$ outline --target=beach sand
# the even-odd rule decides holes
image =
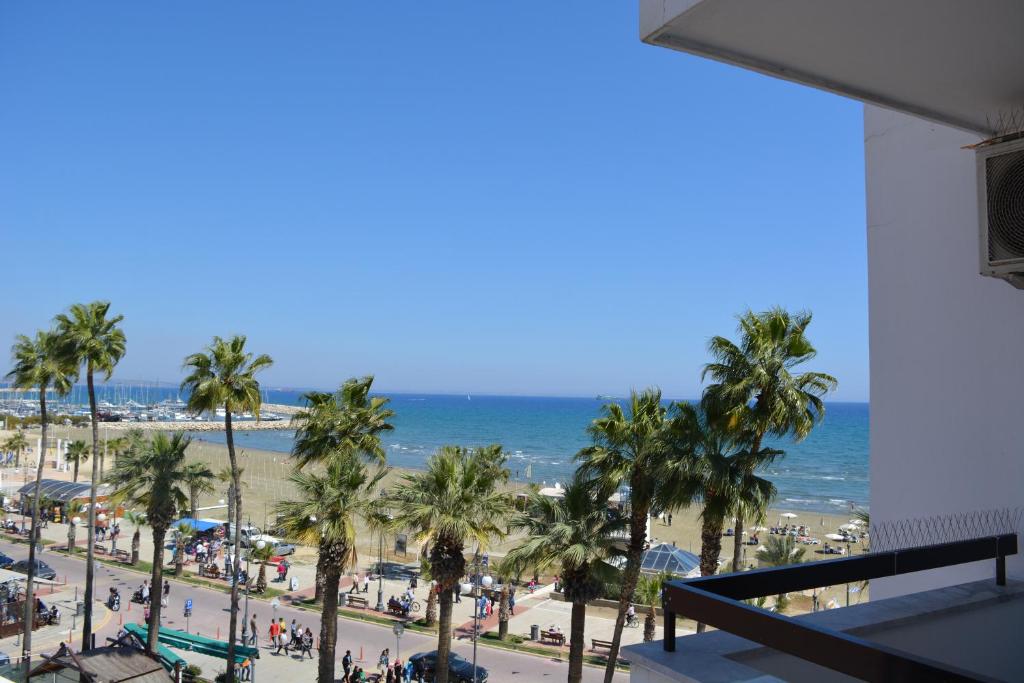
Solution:
[[[292,499],[296,491],[288,479],[292,466],[289,455],[277,452],[238,447],[239,466],[243,468],[243,516],[262,529],[274,527],[273,505],[278,501]],[[700,555],[700,506],[674,512],[671,527],[663,520],[653,520],[651,529],[652,543],[673,543],[683,549]],[[764,521],[765,527],[787,522],[807,525],[814,536],[824,541],[824,534],[836,532],[840,525],[849,522],[851,514],[833,515],[773,507]],[[189,447],[189,458],[207,463],[215,473],[229,466],[226,445],[195,439]],[[226,520],[227,508],[219,502],[227,498],[226,483],[216,482],[218,491],[200,498],[200,507],[214,507],[200,512],[200,517]],[[361,558],[376,558],[378,550],[377,537],[361,526],[358,530],[358,553]],[[410,537],[406,556],[394,556],[393,538],[385,541],[386,561],[415,562],[419,545]],[[91,432],[87,429],[59,427],[56,436],[91,441]],[[492,556],[501,556],[520,540],[514,536],[494,543],[490,550]],[[839,557],[820,553],[822,546],[808,545],[804,557],[807,562]],[[810,593],[806,596],[794,595],[790,612],[810,611]],[[833,598],[841,605],[845,603],[845,587],[830,588],[821,600],[823,605]],[[382,484],[386,488],[412,471],[394,467]],[[733,538],[723,538],[721,559],[726,565],[732,561]],[[316,552],[311,548],[299,548],[295,559],[312,561]],[[746,546],[745,564],[757,566],[755,546]],[[868,599],[867,590],[851,595],[851,604]],[[526,491],[528,484],[511,482],[506,486],[513,491]],[[91,461],[83,466],[80,480],[85,479],[91,471]],[[798,515],[792,519],[782,519],[781,515],[787,512]],[[851,552],[858,553],[864,550],[854,543]],[[763,544],[769,535],[762,531],[759,539]],[[106,468],[113,467],[113,458],[107,457]],[[52,469],[44,476],[52,476]]]

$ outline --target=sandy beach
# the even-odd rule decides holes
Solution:
[[[292,466],[288,454],[238,446],[239,463],[243,470],[243,515],[260,528],[273,527],[273,507],[276,502],[294,497],[295,491],[288,479]],[[654,520],[652,524],[652,543],[671,543],[698,555],[700,550],[700,506],[674,512],[671,527],[663,520]],[[849,523],[850,515],[831,515],[776,507],[771,509],[764,522],[767,527],[786,522],[808,525],[813,536],[825,541],[824,534],[836,532],[841,524]],[[227,448],[223,444],[197,439],[188,447],[191,458],[208,464],[215,473],[229,466]],[[217,481],[218,491],[200,498],[201,517],[226,520],[226,506],[221,503],[227,496],[226,484]],[[364,528],[360,528],[358,550],[361,557],[376,557],[378,550],[377,537]],[[392,538],[385,541],[386,557],[396,561],[411,562],[416,561],[418,546],[414,539],[409,538],[409,552],[403,557],[394,557]],[[89,440],[92,436],[89,430],[57,427],[55,437]],[[496,542],[491,549],[491,555],[500,556],[520,540],[513,536]],[[838,557],[821,553],[822,545],[808,545],[804,557],[807,562]],[[845,588],[839,587],[826,592],[822,605],[834,598],[842,605],[845,600]],[[792,611],[810,611],[810,600],[807,596],[794,596]],[[394,468],[383,481],[387,487],[413,470]],[[733,547],[732,538],[723,538],[721,559],[726,563],[731,562]],[[312,560],[315,552],[310,548],[299,548],[296,559]],[[747,545],[745,562],[756,566],[756,548]],[[507,486],[510,491],[526,491],[528,484],[510,482]],[[82,468],[81,481],[91,469],[91,461]],[[866,591],[854,596],[853,602],[867,599]],[[796,514],[795,518],[781,518],[782,513]],[[852,552],[863,551],[855,543]],[[768,535],[762,532],[760,540],[764,542]],[[114,465],[108,457],[107,468]],[[52,470],[47,470],[46,476],[53,476]],[[0,431],[0,439],[7,438]]]

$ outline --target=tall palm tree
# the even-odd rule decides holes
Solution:
[[[226,340],[216,336],[204,351],[187,356],[183,366],[189,371],[180,388],[188,393],[188,408],[195,412],[224,410],[225,430],[232,477],[233,511],[234,519],[228,519],[234,532],[233,544],[236,549],[232,576],[238,576],[240,569],[240,545],[242,513],[241,480],[235,449],[232,425],[232,413],[250,411],[258,420],[261,406],[260,386],[256,374],[270,367],[274,363],[268,355],[255,356],[245,350],[246,336],[237,335]],[[231,590],[227,661],[234,662],[239,604],[239,585],[233,580]],[[234,681],[234,668],[227,667],[228,683]]]
[[[438,594],[431,570],[429,557],[420,554],[420,579],[427,583],[429,590],[424,615],[424,626],[432,627],[437,623],[438,615],[437,617]]]
[[[386,453],[381,442],[381,434],[394,429],[388,420],[395,415],[387,406],[391,399],[370,396],[374,376],[366,376],[360,379],[349,378],[335,394],[323,392],[311,392],[304,395],[306,407],[294,415],[292,421],[296,431],[292,454],[300,469],[311,463],[322,463],[333,453],[356,453],[371,461],[384,462]]]
[[[262,548],[257,545],[250,548],[249,555],[251,559],[259,564],[259,572],[256,584],[256,592],[260,594],[266,591],[267,587],[266,570],[266,564],[276,552],[276,548],[272,545],[266,544]]]
[[[28,442],[22,430],[18,429],[4,444],[5,449],[15,453],[15,467],[20,467],[20,459],[25,448],[28,448]]]
[[[133,510],[125,511],[123,518],[128,522],[132,524],[134,529],[132,538],[130,563],[133,567],[138,564],[139,560],[141,527],[146,523],[146,513]]]
[[[494,564],[494,571],[501,585],[498,610],[499,640],[506,640],[508,635],[508,626],[511,615],[511,590],[523,571],[523,566],[514,559],[510,559],[506,556]]]
[[[125,353],[126,341],[124,333],[118,325],[123,319],[122,315],[109,316],[110,302],[96,301],[87,304],[73,304],[67,312],[56,316],[57,330],[71,362],[77,367],[85,366],[90,409],[93,456],[88,517],[86,579],[83,603],[82,650],[89,650],[91,641],[94,591],[94,538],[96,525],[97,491],[100,478],[98,453],[100,453],[98,415],[94,381],[94,373],[103,373],[105,380],[109,380],[116,365]]]
[[[389,501],[394,507],[393,528],[411,530],[429,550],[431,571],[439,592],[438,653],[436,679],[437,683],[447,683],[452,631],[452,592],[466,572],[465,546],[467,542],[476,544],[478,551],[484,551],[493,539],[505,537],[505,523],[513,508],[510,496],[498,487],[508,480],[509,472],[505,467],[506,457],[499,445],[489,447],[470,449],[453,446],[445,446],[429,459],[426,471],[404,476],[394,487]]]
[[[782,566],[801,563],[805,561],[806,548],[798,544],[794,537],[787,535],[783,536],[771,536],[767,539],[764,550],[758,550],[756,556],[760,565],[771,566]],[[788,604],[787,595],[779,594],[776,598],[775,609],[779,612],[783,612]]]
[[[575,683],[581,681],[585,644],[584,631],[587,603],[600,597],[605,580],[615,572],[606,562],[619,554],[619,533],[628,528],[629,519],[609,508],[607,501],[616,489],[602,481],[586,480],[584,473],[578,473],[565,489],[562,499],[545,497],[536,491],[530,494],[525,512],[514,517],[511,527],[525,532],[525,539],[507,554],[506,560],[523,565],[533,565],[542,570],[555,564],[559,564],[564,596],[572,604],[568,682]]]
[[[335,393],[311,392],[304,395],[305,407],[294,416],[292,422],[296,429],[292,452],[297,468],[301,469],[313,463],[324,465],[337,457],[359,456],[368,462],[384,463],[386,453],[381,441],[381,434],[394,428],[388,421],[395,413],[387,407],[390,399],[370,396],[373,380],[372,375],[360,379],[350,378]],[[325,588],[323,567],[318,563],[316,575],[314,601],[318,604],[323,600]]]
[[[186,451],[191,439],[179,431],[171,435],[160,432],[155,435],[148,447],[141,452],[132,452],[118,460],[110,476],[110,482],[115,490],[113,496],[116,501],[122,501],[145,508],[147,522],[151,527],[154,546],[152,564],[151,586],[155,596],[162,586],[164,546],[167,532],[176,515],[188,505],[187,493],[183,485]],[[158,645],[158,632],[160,624],[161,605],[158,599],[151,602],[146,652],[155,653]]]
[[[629,487],[629,540],[626,550],[626,562],[622,577],[619,605],[605,675],[605,683],[610,683],[615,673],[624,622],[639,576],[642,557],[647,539],[647,525],[652,508],[665,509],[675,504],[675,491],[668,484],[670,480],[667,409],[662,404],[660,390],[648,389],[642,392],[631,391],[628,415],[617,402],[604,405],[602,416],[594,420],[588,430],[594,444],[581,450],[576,456],[580,470],[587,478],[600,480],[603,487],[614,491]]]
[[[280,502],[274,507],[285,535],[318,548],[318,566],[323,567],[325,588],[321,620],[318,672],[319,683],[334,683],[338,596],[341,576],[356,560],[356,521],[372,519],[379,501],[376,490],[388,470],[379,466],[372,471],[355,453],[337,455],[329,460],[323,474],[296,469],[289,478],[299,494],[296,500]]]
[[[188,492],[190,517],[196,520],[198,512],[198,500],[201,495],[212,493],[215,489],[213,482],[215,475],[208,465],[202,462],[190,462],[184,469],[184,482]]]
[[[38,331],[33,339],[23,335],[18,335],[12,348],[12,369],[7,376],[16,388],[27,390],[38,389],[41,424],[41,451],[38,455],[35,484],[32,499],[32,541],[29,548],[29,563],[26,581],[26,597],[22,644],[22,655],[27,658],[31,650],[32,623],[34,611],[33,588],[36,548],[39,536],[40,488],[47,447],[48,418],[47,409],[47,393],[52,390],[59,396],[66,395],[72,388],[76,369],[69,363],[58,336],[54,331]]]
[[[791,437],[798,441],[806,437],[825,415],[823,397],[837,386],[837,380],[830,375],[818,372],[793,373],[796,367],[814,358],[817,352],[805,334],[813,316],[807,312],[792,314],[780,307],[759,313],[748,311],[739,317],[740,340],[738,344],[719,336],[713,337],[707,346],[713,360],[705,366],[701,377],[711,379],[712,383],[705,389],[703,401],[711,415],[748,442],[750,453],[760,453],[765,437]],[[742,567],[744,518],[738,515],[735,530],[733,571]]]
[[[87,461],[89,457],[89,448],[85,441],[79,440],[75,440],[67,446],[66,459],[74,463],[73,472],[73,481],[77,483],[80,463]]]

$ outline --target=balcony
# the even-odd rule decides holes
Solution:
[[[1017,659],[1024,622],[1024,582],[1006,580],[1005,557],[1016,554],[1021,511],[1004,511],[891,523],[873,532],[874,551],[862,556],[672,582],[665,591],[665,641],[626,648],[626,655],[633,663],[632,681],[642,683],[788,680],[793,681],[976,681],[1021,680],[1022,667]],[[790,618],[748,605],[741,601],[757,597],[902,575],[978,561],[992,561],[995,578],[843,608]],[[677,615],[700,621],[721,630],[678,639],[674,636]]]

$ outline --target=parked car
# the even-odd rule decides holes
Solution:
[[[57,572],[44,562],[38,559],[34,561],[36,562],[35,573],[36,577],[48,580],[55,580],[57,576]],[[24,574],[28,573],[29,564],[28,560],[20,560],[11,565],[10,570]]]
[[[9,569],[14,563],[14,559],[1,552],[0,553],[0,569]]]
[[[454,653],[449,653],[449,679],[457,683],[473,683],[473,663]],[[415,670],[423,672],[423,681],[434,681],[437,658],[437,650],[415,654],[408,658]],[[488,679],[488,671],[478,664],[476,669],[478,683],[485,683]]]

